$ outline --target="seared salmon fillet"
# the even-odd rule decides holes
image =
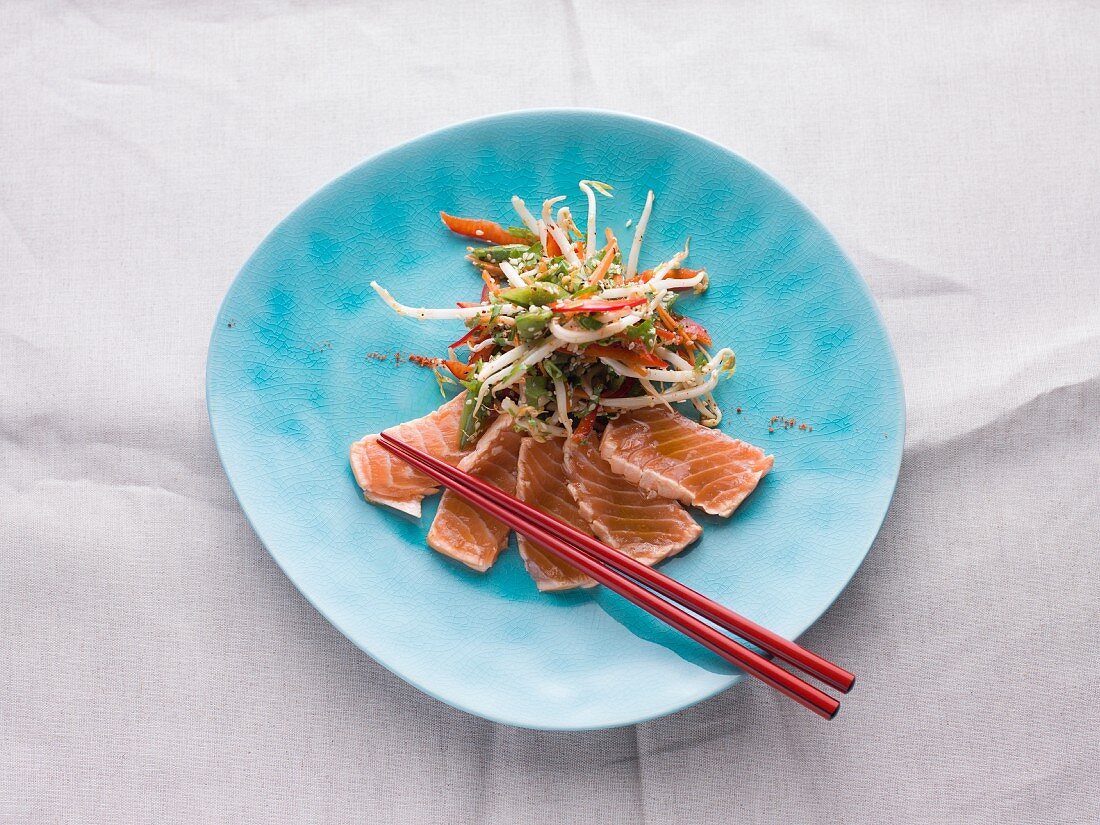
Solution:
[[[439,507],[426,539],[430,547],[481,572],[486,571],[495,561],[500,551],[506,546],[510,528],[467,502],[450,490],[444,490]],[[459,462],[458,467],[476,477],[510,494],[515,494],[519,450],[523,436],[513,429],[511,416],[501,415],[493,422],[479,439],[474,450]]]
[[[579,529],[590,533],[587,523],[568,488],[563,471],[563,440],[555,438],[541,443],[532,438],[524,438],[520,444],[516,492],[517,497],[538,510],[557,517]],[[527,570],[541,591],[557,590],[595,586],[595,581],[572,566],[559,560],[536,544],[519,535],[518,546]]]
[[[564,448],[564,464],[568,488],[593,533],[605,543],[647,565],[652,565],[678,552],[700,536],[702,529],[677,501],[647,493],[635,484],[613,471],[610,464],[601,456],[594,436],[584,442],[571,438],[566,440]]]
[[[438,485],[428,477],[418,472],[377,444],[377,434],[371,434],[354,443],[350,450],[350,461],[355,478],[368,500],[389,506],[417,517],[421,515],[421,502],[424,497],[437,491]],[[461,393],[428,415],[387,429],[385,432],[451,465],[457,465],[471,450],[458,448],[458,431],[465,393]]]
[[[648,491],[699,507],[708,513],[728,517],[749,494],[772,466],[774,458],[756,447],[699,424],[680,414],[663,407],[652,407],[629,412],[609,422],[601,440],[600,453],[614,471]]]

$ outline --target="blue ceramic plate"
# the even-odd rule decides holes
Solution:
[[[865,284],[824,227],[778,183],[731,151],[688,132],[636,117],[592,111],[526,111],[480,119],[422,137],[373,158],[326,186],[281,222],[244,266],[221,307],[209,352],[207,393],[212,428],[229,481],[260,539],[298,588],[333,624],[370,655],[419,689],[471,713],[518,726],[567,730],[625,725],[680,710],[732,685],[739,672],[607,591],[539,594],[512,548],[483,576],[426,549],[424,539],[436,505],[431,499],[419,522],[363,500],[348,468],[348,446],[362,435],[424,414],[442,402],[431,372],[393,359],[392,352],[438,354],[463,331],[458,321],[419,322],[394,315],[367,286],[376,278],[407,305],[443,305],[477,296],[481,286],[463,258],[466,243],[441,227],[438,210],[514,223],[508,200],[515,193],[536,204],[548,195],[567,194],[581,216],[585,207],[576,182],[589,177],[615,185],[615,199],[601,201],[601,219],[627,239],[650,187],[657,195],[641,263],[665,260],[691,235],[691,265],[708,267],[711,290],[682,307],[737,352],[738,372],[715,393],[727,412],[722,429],[775,453],[775,469],[729,521],[701,516],[705,536],[693,548],[663,566],[664,571],[788,637],[797,637],[829,606],[857,570],[880,527],[895,485],[902,451],[904,408],[898,370],[883,326]],[[775,415],[812,424],[811,431],[767,427]],[[391,354],[385,363],[366,357],[371,351]]]

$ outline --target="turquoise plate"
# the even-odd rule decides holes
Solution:
[[[443,400],[431,372],[392,357],[394,352],[438,354],[464,330],[458,321],[418,322],[392,313],[367,285],[376,278],[406,304],[444,306],[479,295],[480,284],[463,258],[466,243],[441,227],[438,210],[514,223],[508,200],[515,193],[536,204],[547,196],[567,193],[579,216],[586,211],[577,180],[591,177],[614,185],[615,199],[601,201],[601,219],[627,239],[650,187],[657,193],[642,265],[667,258],[691,236],[691,265],[706,265],[713,281],[707,294],[683,300],[683,308],[737,352],[738,371],[716,394],[727,413],[722,429],[775,453],[775,469],[730,520],[702,517],[705,535],[692,549],[662,566],[664,571],[788,637],[796,637],[824,612],[860,566],[884,518],[898,475],[904,428],[903,390],[888,338],[867,288],[828,232],[798,201],[761,170],[715,143],[668,125],[624,115],[592,111],[554,110],[511,113],[469,122],[422,137],[376,156],[323,188],[280,223],[245,264],[223,302],[210,345],[206,391],[213,434],[232,488],[263,544],[305,596],[354,643],[402,678],[438,699],[486,718],[518,726],[565,730],[620,726],[668,714],[707,698],[736,682],[740,672],[607,591],[539,595],[513,547],[486,575],[476,574],[426,548],[424,540],[436,504],[418,521],[363,501],[348,467],[348,446],[362,435],[427,413]],[[806,422],[813,430],[768,428],[772,415]]]

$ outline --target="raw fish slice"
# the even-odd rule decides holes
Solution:
[[[608,462],[601,457],[594,436],[585,442],[567,438],[564,449],[564,463],[569,490],[592,531],[602,541],[645,564],[652,565],[678,552],[700,536],[702,529],[678,502],[645,492],[635,484],[614,472]]]
[[[499,553],[507,544],[509,527],[470,504],[450,490],[444,490],[437,513],[427,536],[427,544],[437,551],[459,561],[480,572],[486,571],[495,561]],[[515,494],[519,448],[524,437],[513,429],[511,416],[502,415],[491,424],[477,442],[475,449],[460,461],[459,468],[510,494]]]
[[[566,484],[563,468],[563,439],[555,439],[539,442],[532,438],[524,438],[520,446],[516,493],[517,497],[539,510],[559,518],[585,532],[590,532],[588,526]],[[559,560],[533,542],[519,535],[518,546],[527,570],[541,591],[558,590],[595,586],[595,581],[572,566]]]
[[[771,469],[774,459],[756,447],[699,424],[678,413],[663,407],[652,407],[627,413],[609,423],[601,441],[600,452],[614,471],[648,491],[699,507],[708,513],[728,517],[756,486],[762,477]]]
[[[422,499],[438,490],[438,485],[430,478],[418,472],[377,444],[377,434],[370,434],[351,446],[350,459],[354,475],[367,500],[387,505],[416,517],[420,516]],[[384,430],[389,434],[451,465],[456,465],[471,450],[458,448],[458,431],[465,393],[461,393],[428,415]]]

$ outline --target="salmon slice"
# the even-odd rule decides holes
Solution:
[[[411,468],[408,464],[390,454],[377,443],[378,434],[370,434],[351,446],[350,459],[353,473],[367,500],[386,505],[416,517],[421,516],[421,499],[437,491],[438,486],[433,480]],[[458,448],[458,431],[465,393],[461,393],[428,415],[390,428],[385,432],[452,465],[456,465],[471,450]]]
[[[516,492],[517,497],[544,513],[555,516],[585,532],[590,532],[586,521],[567,487],[563,471],[563,439],[555,439],[539,442],[532,438],[524,438],[520,444]],[[540,591],[560,590],[595,586],[595,581],[571,565],[561,561],[533,542],[519,535],[518,546],[526,568]]]
[[[663,407],[650,407],[625,414],[609,423],[601,441],[600,452],[614,470],[645,490],[699,507],[708,513],[728,517],[749,494],[772,466],[774,458],[756,447],[699,424],[678,413]]]
[[[564,464],[568,487],[582,514],[597,537],[612,547],[648,565],[652,565],[680,551],[701,535],[702,529],[677,501],[647,493],[635,484],[613,471],[610,464],[601,456],[594,437],[585,442],[567,438],[564,449]]]
[[[495,561],[500,551],[506,546],[510,528],[467,502],[450,490],[444,490],[437,513],[427,536],[427,544],[437,551],[459,561],[480,572],[486,571]],[[510,494],[515,494],[519,448],[524,437],[513,429],[511,417],[504,415],[497,418],[487,429],[478,441],[474,450],[458,463],[459,468]]]

